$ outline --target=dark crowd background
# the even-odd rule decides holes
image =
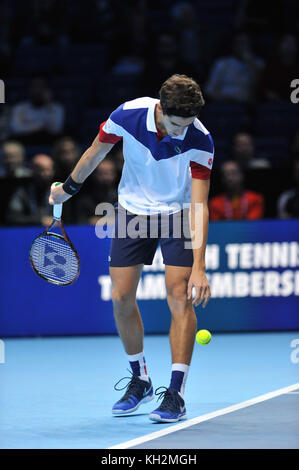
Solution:
[[[271,2],[260,0],[205,0],[191,1],[155,0],[126,1],[122,0],[25,0],[2,0],[0,7],[0,78],[5,82],[5,104],[0,104],[0,178],[1,198],[0,221],[2,225],[48,224],[52,210],[47,201],[52,181],[64,181],[80,157],[96,136],[100,125],[121,102],[143,96],[158,97],[158,91],[163,81],[174,73],[184,73],[196,79],[201,86],[206,103],[199,118],[211,133],[215,144],[215,157],[210,190],[210,220],[236,219],[283,218],[299,217],[299,105],[291,101],[292,81],[299,78],[298,44],[299,26],[298,1],[288,0]],[[121,144],[116,146],[85,183],[81,192],[64,206],[64,223],[96,223],[95,206],[101,202],[115,202],[123,161]]]

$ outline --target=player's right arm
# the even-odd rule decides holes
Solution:
[[[115,144],[113,143],[101,142],[99,139],[99,135],[97,135],[90,147],[85,151],[70,175],[75,184],[82,184],[86,179],[90,175],[109,152]],[[72,196],[63,190],[63,185],[54,186],[57,183],[54,182],[51,187],[51,192],[49,198],[49,204],[58,204],[63,203],[68,200]]]

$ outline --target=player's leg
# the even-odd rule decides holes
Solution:
[[[110,267],[110,275],[112,283],[112,297],[114,316],[119,334],[122,340],[125,350],[128,355],[135,355],[139,353],[143,350],[143,336],[144,332],[142,319],[139,310],[136,300],[136,292],[143,266],[143,264],[126,267]]]
[[[121,390],[126,387],[126,391],[122,398],[113,406],[112,411],[115,414],[126,414],[134,411],[143,403],[152,400],[154,396],[152,384],[146,369],[143,348],[143,339],[144,333],[143,324],[136,300],[136,291],[141,274],[143,265],[139,264],[134,266],[124,267],[110,267],[110,274],[112,282],[112,297],[114,316],[119,334],[122,340],[132,372],[132,376],[128,383],[122,388],[115,387],[116,390]]]
[[[150,419],[155,421],[170,422],[174,422],[187,418],[184,397],[184,391],[191,361],[195,338],[197,325],[196,315],[191,300],[187,298],[187,286],[191,271],[191,267],[173,266],[165,265],[165,278],[166,284],[167,300],[171,313],[170,342],[172,358],[171,375],[169,387],[162,391],[164,398],[160,406],[149,415]]]
[[[169,236],[161,240],[161,248],[165,265],[165,279],[167,296],[167,300],[172,316],[170,332],[170,340],[173,363],[190,364],[192,355],[196,331],[196,315],[192,304],[192,300],[188,298],[187,288],[193,265],[193,255],[192,246],[189,242],[190,231],[189,228],[189,213],[184,209],[183,211],[176,213],[171,216],[169,224],[170,228],[169,232]],[[181,231],[177,231],[178,227],[180,227]]]
[[[171,389],[177,390],[183,399],[185,387],[192,356],[197,327],[197,318],[192,304],[192,300],[187,298],[187,290],[188,282],[191,272],[191,268],[178,266],[166,266],[166,280],[167,300],[171,313],[170,342],[172,357],[172,368],[170,386]]]
[[[193,350],[197,324],[196,315],[192,304],[192,300],[187,298],[187,287],[192,268],[179,266],[165,266],[165,280],[166,284],[167,300],[171,313],[170,341],[173,364],[183,364],[190,365]]]
[[[115,228],[115,235],[112,239],[110,253],[110,274],[112,282],[112,296],[114,315],[118,331],[123,343],[132,372],[132,378],[125,388],[127,387],[125,394],[113,407],[113,413],[129,413],[137,409],[140,404],[153,398],[153,388],[146,369],[143,347],[143,337],[144,333],[143,324],[136,300],[136,293],[142,270],[143,264],[151,264],[158,244],[158,239],[151,239],[148,235],[148,216],[137,216],[127,212],[119,204],[118,206]]]
[[[180,236],[175,237],[174,228],[168,237],[161,241],[161,248],[165,265],[165,280],[166,284],[167,300],[171,313],[170,341],[172,357],[171,375],[170,384],[162,393],[164,397],[160,406],[150,414],[150,419],[157,421],[174,422],[186,418],[186,410],[184,400],[184,393],[185,385],[190,365],[195,339],[197,325],[197,321],[191,298],[188,299],[187,287],[193,264],[193,252],[186,243],[185,231],[182,231]],[[172,219],[170,226],[175,227],[174,223],[183,225],[188,218],[184,219],[183,214],[177,213]]]
[[[143,325],[136,299],[136,293],[142,270],[144,264],[149,264],[151,263],[155,253],[157,241],[147,238],[147,227],[148,221],[146,216],[137,216],[128,212],[118,203],[116,212],[115,229],[115,236],[112,238],[109,258],[110,264],[110,275],[112,283],[112,297],[115,321],[127,354],[132,355],[141,354],[143,347]],[[139,236],[136,236],[135,230],[137,225],[139,228]]]

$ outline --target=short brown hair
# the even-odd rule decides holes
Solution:
[[[205,103],[200,87],[195,80],[185,75],[175,74],[170,77],[163,83],[159,92],[161,107],[162,105],[163,114],[170,115],[174,115],[182,117],[190,117],[199,115],[200,110]]]

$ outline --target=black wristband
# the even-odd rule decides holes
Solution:
[[[77,183],[73,180],[71,176],[69,176],[63,184],[63,190],[67,193],[71,195],[74,195],[79,192],[83,184],[84,183]]]

